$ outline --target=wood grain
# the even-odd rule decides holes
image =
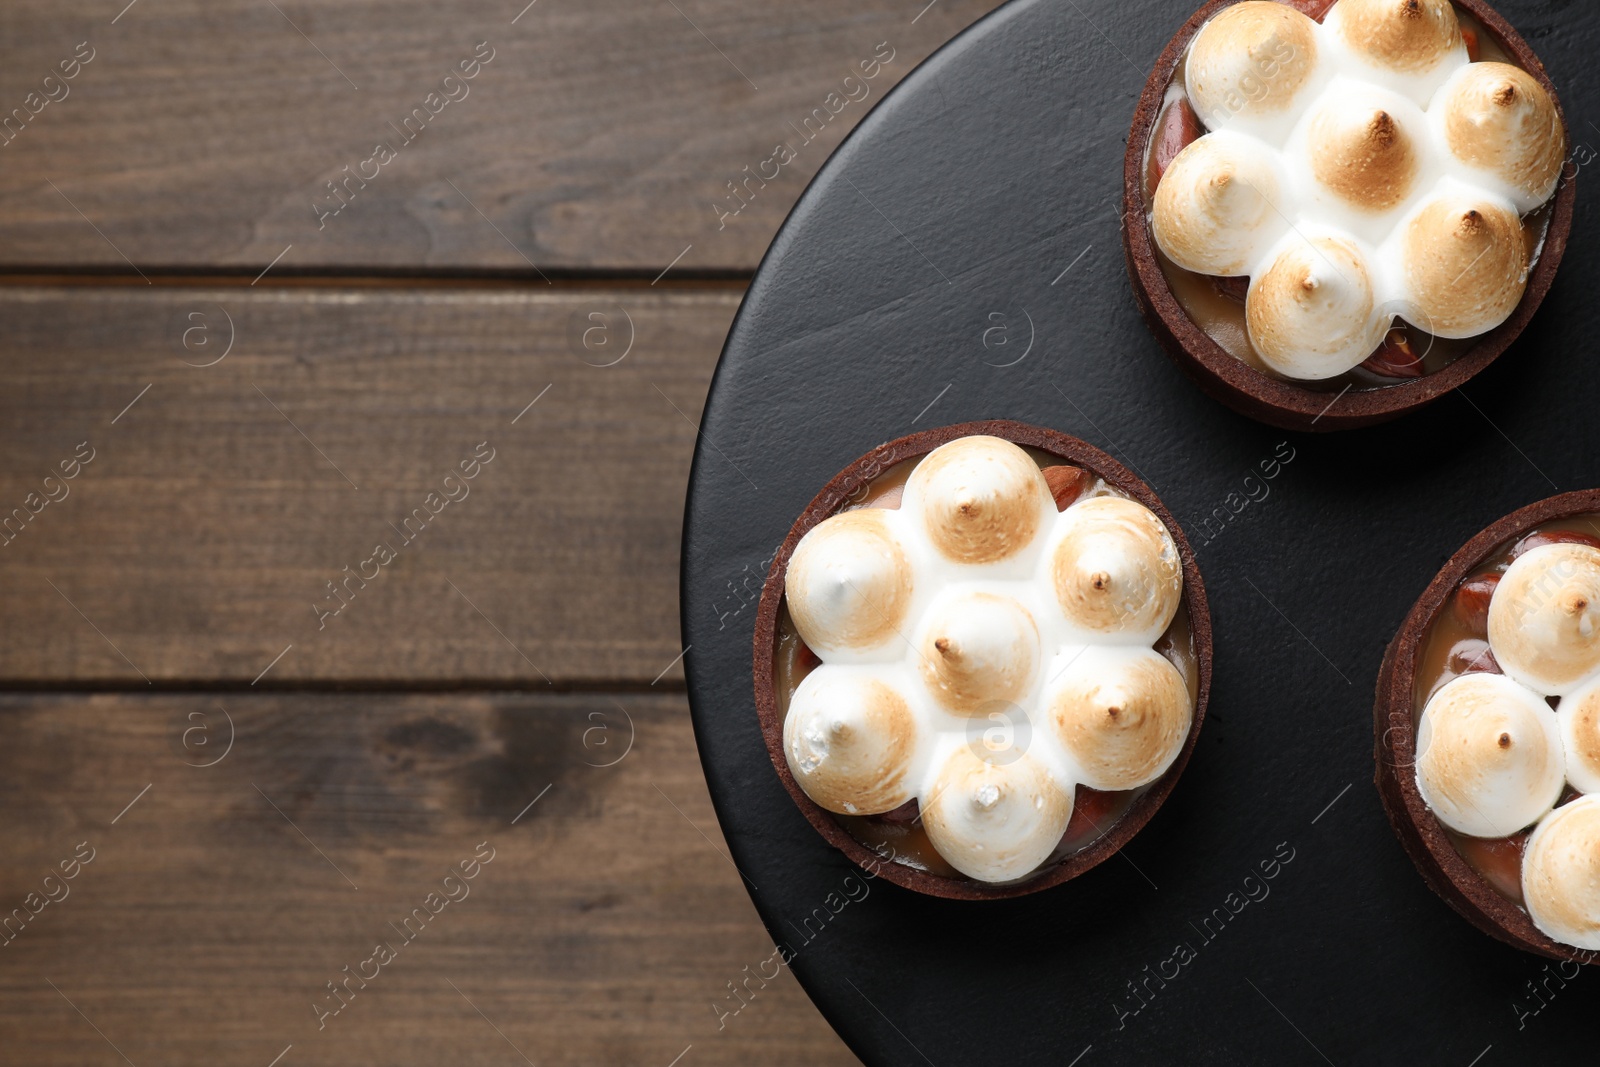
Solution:
[[[721,1023],[714,1007],[772,952],[715,827],[681,693],[677,568],[683,494],[703,396],[746,277],[801,190],[833,149],[893,84],[995,0],[920,0],[866,9],[845,0],[754,6],[723,0],[632,2],[353,0],[115,0],[93,9],[22,0],[0,7],[0,251],[0,555],[0,687],[0,713],[0,921],[0,1059],[14,1063],[333,1064],[844,1064],[856,1062],[785,971]],[[496,859],[338,1015],[317,1019],[328,981],[360,963],[483,840]],[[27,916],[81,841],[96,850],[61,900]],[[730,621],[753,607],[759,576],[730,573],[716,609]],[[493,49],[460,98],[444,76]],[[396,149],[365,181],[352,178],[382,140]],[[384,544],[394,559],[329,592]],[[715,442],[716,462],[736,463],[757,441]],[[410,138],[394,128],[421,106],[426,128]]]
[[[666,685],[680,679],[677,568],[683,497],[700,408],[739,290],[674,290],[663,287],[252,288],[0,287],[0,362],[8,386],[0,419],[0,518],[13,518],[1,535],[0,681],[12,684],[249,684],[292,644],[257,686],[319,682],[426,685]],[[43,481],[87,441],[95,456],[70,482]],[[444,480],[484,444],[493,457],[470,482]],[[722,611],[754,610],[733,573]],[[221,356],[231,317],[234,348],[214,367],[189,366]],[[730,462],[757,443],[719,441]],[[387,566],[367,562],[381,543],[397,554]]]
[[[994,5],[992,0],[922,0],[864,7],[850,0],[753,5],[731,0],[601,0],[580,4],[543,0],[523,10],[523,0],[280,2],[242,0],[143,0],[116,17],[120,0],[67,11],[53,0],[15,0],[0,11],[0,114],[23,109],[0,139],[0,265],[135,270],[232,268],[252,275],[285,250],[281,271],[322,267],[543,272],[630,270],[652,276],[691,246],[677,270],[752,270],[792,202],[849,128],[924,56]],[[442,82],[483,41],[494,57],[464,86]],[[741,212],[726,185],[760,171],[781,143],[796,154],[744,188]],[[92,59],[65,82],[58,69],[85,41]],[[844,83],[876,55],[894,55],[868,82]],[[408,144],[401,136],[405,117],[420,105],[428,120]],[[381,140],[395,155],[351,179]],[[349,180],[347,195],[335,199],[327,184]],[[316,204],[349,206],[324,219]]]
[[[692,1043],[685,1065],[769,1063],[854,1063],[785,970],[734,1016],[720,1018],[711,1005],[773,951],[723,846],[695,758],[687,710],[680,695],[552,695],[16,694],[0,696],[0,803],[8,816],[0,837],[0,909],[22,908],[52,870],[86,841],[94,856],[71,880],[49,883],[58,899],[0,938],[0,1041],[8,1064],[119,1064],[110,1042],[135,1064],[266,1064],[292,1043],[283,1064],[507,1064],[521,1062],[509,1043],[542,1067],[585,1064],[665,1065]],[[311,1004],[336,1005],[325,984],[366,960],[379,940],[399,946],[394,959],[336,1015],[320,1017]],[[442,884],[452,866],[472,857],[484,841],[494,855],[473,877]],[[416,906],[439,909],[408,944],[397,929]],[[424,903],[430,891],[459,898],[444,905]]]

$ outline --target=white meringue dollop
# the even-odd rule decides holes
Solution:
[[[1381,342],[1393,319],[1378,308],[1369,263],[1355,241],[1329,235],[1303,238],[1297,233],[1289,236],[1271,265],[1253,279],[1246,300],[1246,320],[1251,342],[1267,364],[1287,377],[1305,380],[1325,379],[1342,374],[1364,361]]]
[[[1158,242],[1174,262],[1188,270],[1219,276],[1241,276],[1253,267],[1257,246],[1281,233],[1288,224],[1277,204],[1285,198],[1273,158],[1251,137],[1225,132],[1203,136],[1178,154],[1155,193],[1151,223]]]
[[[1512,562],[1497,585],[1490,602],[1487,634],[1496,659],[1505,674],[1540,694],[1557,695],[1568,692],[1600,669],[1600,551],[1587,545],[1559,543],[1532,548]]]
[[[1090,646],[1046,695],[1049,722],[1081,773],[1081,782],[1095,789],[1109,791],[1134,789],[1160,778],[1180,753],[1191,727],[1192,713],[1185,679],[1171,662],[1149,648],[1106,648]]]
[[[1481,62],[1461,67],[1439,93],[1438,102],[1429,110],[1438,124],[1438,134],[1456,159],[1476,169],[1523,214],[1535,209],[1554,195],[1569,151],[1566,131],[1553,96],[1525,70],[1505,63]]]
[[[1546,816],[1531,836],[1523,856],[1522,881],[1527,910],[1537,928],[1552,939],[1585,951],[1600,951],[1600,795],[1585,795],[1565,804]]]
[[[1596,677],[1576,691],[1561,698],[1557,708],[1557,716],[1564,748],[1568,782],[1581,793],[1600,793],[1600,677]]]
[[[1046,859],[1065,834],[1073,805],[1072,793],[1061,788],[1038,761],[1026,755],[1007,763],[984,762],[967,748],[957,748],[936,778],[921,813],[931,842],[953,867],[976,880],[993,883],[1017,880],[1032,872]]]
[[[806,677],[794,694],[784,725],[784,747],[790,771],[807,795],[831,812],[870,815],[894,810],[912,798],[911,768],[918,735],[917,723],[905,699],[887,681],[855,668],[822,666]]]
[[[927,624],[918,642],[923,680],[940,705],[958,714],[976,714],[992,702],[1017,703],[1025,699],[1033,686],[1041,657],[1039,628],[1031,612],[1014,598],[982,592],[949,595],[929,610]]]
[[[1186,90],[1197,115],[1210,130],[1236,123],[1238,128],[1272,139],[1286,132],[1294,117],[1293,104],[1311,91],[1320,72],[1317,26],[1307,16],[1286,5],[1265,0],[1246,0],[1223,9],[1200,30],[1191,45],[1186,64]]]
[[[1411,94],[1418,105],[1425,105],[1439,85],[1456,67],[1467,63],[1469,59],[1453,4],[1448,0],[1340,0],[1332,6],[1322,26],[1340,47],[1340,51],[1362,65],[1365,75],[1388,87]]]
[[[1462,338],[1480,335],[1504,322],[1521,301],[1529,275],[1527,252],[1518,215],[1494,200],[1450,195],[1439,197],[1422,208],[1405,227],[1402,240],[1402,260],[1410,295],[1408,317],[1438,337]]]
[[[1456,678],[1441,688],[1426,705],[1417,734],[1417,784],[1425,801],[1444,825],[1470,837],[1499,838],[1514,834],[1543,816],[1558,800],[1565,782],[1564,757],[1554,712],[1535,694],[1502,675],[1479,673]]]
[[[933,450],[915,469],[906,483],[904,508],[920,517],[927,539],[946,559],[963,564],[994,564],[1017,557],[1033,543],[1036,535],[1055,512],[1053,496],[1039,466],[1013,444],[994,437],[980,435],[960,438]]]
[[[1083,501],[1066,512],[1050,555],[1050,571],[1057,602],[1068,623],[1086,640],[1123,637],[1147,646],[1164,632],[1177,613],[1182,593],[1182,568],[1175,542],[1161,521],[1145,507],[1125,498],[1105,496]]]
[[[861,509],[836,514],[819,523],[801,539],[790,559],[784,582],[789,611],[802,637],[814,651],[847,654],[851,650],[873,651],[895,640],[912,602],[913,580],[911,564],[885,509]]]

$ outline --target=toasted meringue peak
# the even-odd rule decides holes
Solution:
[[[1506,675],[1542,694],[1561,694],[1570,691],[1600,668],[1600,550],[1582,544],[1549,544],[1528,551],[1509,565],[1490,601],[1488,636],[1494,655]]]
[[[1527,909],[1536,927],[1551,939],[1587,951],[1600,950],[1600,796],[1586,794],[1556,809],[1541,822],[1528,842],[1522,862],[1522,883]]]
[[[1449,194],[1428,204],[1408,224],[1403,239],[1403,265],[1414,321],[1435,336],[1463,339],[1485,333],[1506,321],[1523,297],[1529,271],[1528,254],[1517,215],[1492,201]]]
[[[784,726],[784,750],[791,773],[807,795],[825,809],[837,813],[871,815],[893,810],[914,797],[908,774],[916,742],[917,726],[906,700],[887,683],[854,669],[823,666],[809,674],[795,693]]]
[[[1452,78],[1433,107],[1441,113],[1445,139],[1454,155],[1468,164],[1491,172],[1513,190],[1518,212],[1528,212],[1547,200],[1555,191],[1567,153],[1566,132],[1552,97],[1532,75],[1517,67],[1495,61],[1469,64]]]
[[[1329,15],[1328,22],[1351,51],[1373,65],[1387,70],[1414,75],[1431,72],[1451,58],[1467,59],[1458,21],[1451,0],[1339,0]]]
[[[1417,747],[1417,784],[1424,799],[1440,821],[1453,830],[1472,837],[1505,838],[1540,818],[1557,802],[1564,784],[1564,759],[1555,715],[1537,695],[1503,675],[1480,673],[1454,678],[1428,701],[1419,724]]]
[[[1386,212],[1403,202],[1415,186],[1419,167],[1418,152],[1413,135],[1389,109],[1370,101],[1350,102],[1331,96],[1310,120],[1307,148],[1313,173],[1322,184],[1350,205],[1367,212]]]
[[[1186,86],[1193,108],[1208,128],[1215,129],[1231,118],[1268,119],[1286,114],[1299,93],[1314,79],[1318,54],[1315,23],[1293,8],[1266,0],[1247,0],[1224,9],[1202,28],[1189,49],[1186,68]]]
[[[1098,790],[1129,790],[1148,784],[1165,773],[1184,746],[1192,720],[1190,696],[1184,677],[1169,660],[1148,648],[1087,648],[1047,696],[1049,723],[1082,772],[1082,783]]]
[[[802,638],[814,651],[867,651],[893,640],[904,621],[912,598],[913,578],[909,559],[890,526],[887,510],[868,508],[839,513],[824,520],[805,535],[795,549],[786,571],[785,588],[790,613]]]
[[[951,441],[928,454],[914,469],[906,485],[905,507],[919,519],[933,545],[944,557],[962,564],[989,564],[1010,558],[1026,548],[1055,510],[1053,496],[1037,464],[1018,445],[990,436],[975,435]]]
[[[1219,276],[1247,275],[1256,254],[1283,225],[1281,210],[1275,206],[1282,198],[1279,180],[1270,158],[1253,139],[1224,131],[1206,135],[1185,148],[1174,160],[1161,179],[1153,201],[1152,230],[1159,247],[1173,262],[1188,270]]]
[[[1039,631],[1035,620],[1023,605],[1010,597],[978,592],[948,596],[930,608],[927,625],[918,643],[920,673],[930,692],[942,706],[959,714],[975,715],[996,702],[1020,702],[1034,683],[1041,655]]]
[[[954,868],[977,880],[990,883],[1012,881],[1029,874],[1047,859],[1063,836],[1072,811],[1072,794],[1057,785],[1039,762],[1027,755],[1008,763],[986,763],[967,747],[960,747],[949,758],[921,806],[924,825],[935,848]]]
[[[1364,361],[1380,344],[1392,319],[1375,308],[1372,277],[1365,257],[1353,242],[1337,236],[1317,236],[1306,239],[1295,233],[1263,274],[1253,280],[1246,301],[1246,321],[1251,342],[1267,364],[1292,379],[1319,380],[1342,374]]]
[[[1587,683],[1579,690],[1561,699],[1556,711],[1564,748],[1568,780],[1573,787],[1583,793],[1600,793],[1600,678]]]
[[[1120,497],[1102,496],[1081,501],[1062,514],[1061,532],[1050,557],[1050,571],[1057,601],[1070,624],[1097,637],[1119,636],[1148,643],[1161,636],[1176,614],[1182,594],[1182,567],[1173,538],[1159,518],[1142,504]]]

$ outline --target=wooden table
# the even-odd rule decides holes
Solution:
[[[0,918],[0,1060],[21,1064],[810,1064],[854,1062],[790,977],[748,981],[772,948],[725,853],[701,775],[683,694],[676,566],[684,486],[704,391],[744,284],[789,206],[844,133],[915,63],[992,5],[986,0],[867,6],[841,0],[755,7],[726,0],[313,3],[298,0],[110,0],[85,6],[18,0],[0,9],[0,315],[0,634]],[[720,594],[730,618],[750,609],[757,576],[740,575]]]

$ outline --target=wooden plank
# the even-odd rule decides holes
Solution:
[[[134,1064],[267,1064],[292,1044],[282,1064],[518,1064],[513,1045],[538,1065],[666,1065],[692,1043],[685,1067],[762,1063],[855,1063],[785,969],[735,1015],[720,1017],[711,1005],[774,951],[725,852],[697,762],[682,696],[626,694],[317,695],[198,694],[0,695],[0,805],[0,913],[12,919],[0,938],[0,1045],[9,1064],[120,1064],[111,1044]],[[373,977],[338,1000],[326,988],[347,966]],[[380,941],[394,950],[388,965],[365,966]],[[75,877],[46,879],[65,860]],[[459,862],[493,854],[475,870]]]
[[[143,685],[144,680],[260,686],[309,682],[526,685],[669,684],[681,677],[676,575],[683,497],[699,411],[739,290],[673,290],[666,287],[253,287],[0,287],[0,363],[7,385],[0,412],[0,565],[0,683]],[[44,480],[64,463],[76,478]],[[475,478],[446,478],[465,462]]]
[[[444,6],[424,0],[259,3],[255,0],[146,0],[118,13],[119,0],[66,14],[55,0],[13,0],[0,13],[0,115],[12,117],[0,136],[0,266],[95,266],[118,272],[229,267],[253,274],[282,253],[281,270],[329,267],[544,270],[658,270],[682,254],[679,270],[750,270],[797,195],[850,127],[923,57],[994,5],[992,0],[913,0],[865,7],[851,0],[755,5],[726,0],[668,2],[475,0]],[[474,63],[480,41],[489,60],[470,81],[444,81],[462,62]],[[762,170],[738,216],[727,184]],[[781,143],[795,155],[769,164]]]

